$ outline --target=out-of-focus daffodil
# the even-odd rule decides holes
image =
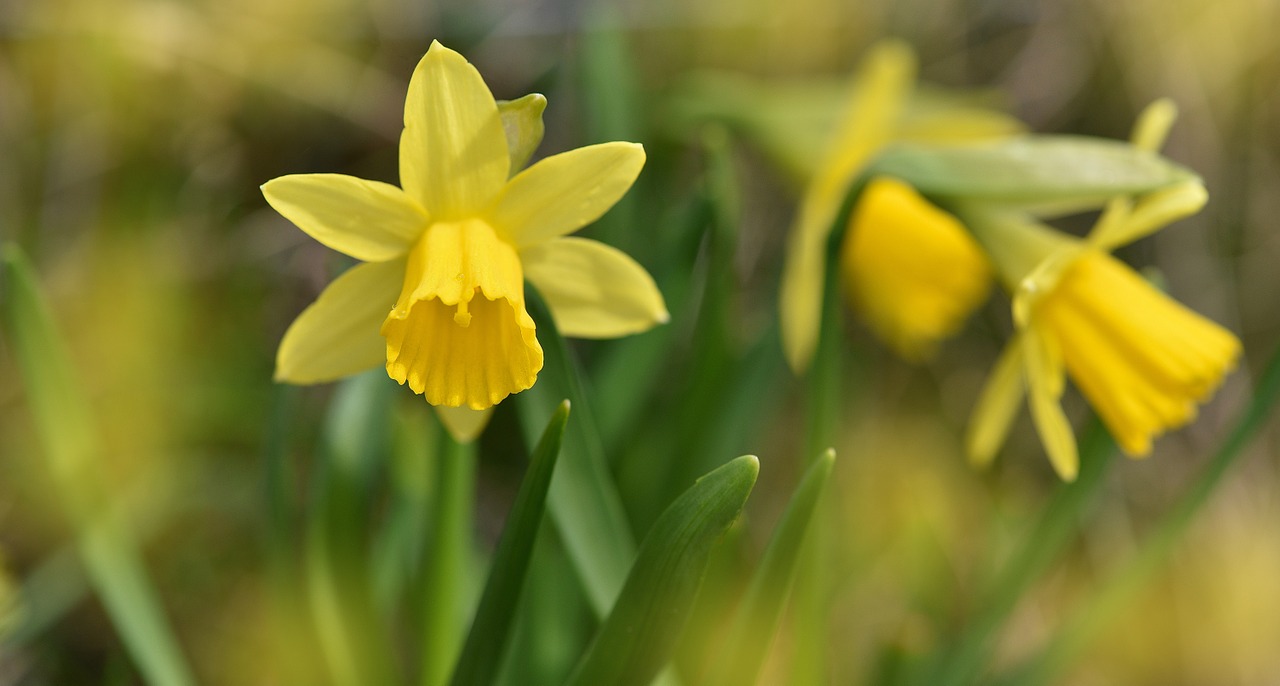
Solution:
[[[931,355],[938,341],[953,334],[970,314],[989,294],[992,281],[991,266],[974,238],[955,217],[930,204],[908,184],[888,177],[873,179],[861,194],[840,249],[840,270],[846,295],[876,334],[904,358],[917,361]]]
[[[990,462],[1002,444],[1024,392],[1028,395],[1032,416],[1053,467],[1064,480],[1074,480],[1079,467],[1075,438],[1060,403],[1067,371],[1125,452],[1134,457],[1148,455],[1153,438],[1194,419],[1197,404],[1207,399],[1234,366],[1241,347],[1235,335],[1174,301],[1109,254],[1110,250],[1150,234],[1170,222],[1198,211],[1208,198],[1199,181],[1188,181],[1134,200],[1124,197],[1111,201],[1088,237],[1082,240],[1058,232],[1023,214],[975,209],[962,211],[967,223],[988,252],[1005,285],[1012,294],[1016,334],[1000,358],[975,409],[966,445],[971,460],[979,466]],[[1134,145],[1152,151],[1160,146],[1175,116],[1172,104],[1161,100],[1144,112],[1135,131]]]
[[[783,348],[794,371],[806,370],[817,344],[829,236],[844,201],[860,172],[885,146],[897,140],[961,141],[1013,134],[1021,127],[1006,117],[972,115],[972,107],[957,111],[954,121],[936,98],[917,100],[928,107],[911,107],[916,58],[905,44],[889,41],[874,47],[857,76],[848,105],[828,140],[824,158],[807,182],[791,232],[783,274],[780,301]],[[870,272],[845,276],[853,299],[868,316],[872,329],[905,357],[918,358],[927,355],[941,338],[952,333],[988,291],[989,274],[961,230],[917,195],[899,185],[877,185],[862,201],[874,204],[855,213],[842,252],[842,269],[872,268]],[[880,232],[883,220],[899,226],[909,217],[925,221],[928,227],[904,227],[926,244],[919,248],[922,263],[906,267],[913,270],[942,262],[964,272],[953,277],[965,286],[955,291],[919,284],[906,291],[871,282],[875,275],[887,275],[888,266],[910,256],[903,251],[916,250],[907,237]],[[928,299],[929,312],[912,308]],[[873,233],[856,236],[864,228]]]
[[[384,363],[390,376],[441,409],[441,417],[459,438],[473,438],[495,403],[533,385],[544,360],[532,319],[525,310],[524,282],[527,278],[544,297],[559,329],[569,337],[608,338],[640,332],[668,319],[663,300],[648,272],[625,254],[595,241],[565,236],[600,217],[629,189],[646,159],[641,145],[618,142],[595,145],[552,156],[512,176],[540,138],[540,119],[533,135],[521,135],[520,122],[539,118],[545,101],[540,95],[522,99],[524,115],[504,116],[478,72],[461,55],[434,42],[413,73],[405,105],[405,127],[400,140],[400,174],[402,187],[335,174],[290,175],[272,180],[262,187],[270,205],[318,241],[363,262],[340,276],[289,326],[277,354],[276,379],[296,383],[322,383]]]

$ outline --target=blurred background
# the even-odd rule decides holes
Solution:
[[[782,364],[774,323],[779,256],[797,197],[794,181],[749,141],[683,124],[671,104],[695,73],[733,72],[779,83],[841,83],[874,40],[896,35],[916,48],[926,83],[994,92],[1033,131],[1126,137],[1139,109],[1169,95],[1182,111],[1164,152],[1203,176],[1211,196],[1207,210],[1121,252],[1122,257],[1158,276],[1174,296],[1242,336],[1246,359],[1195,424],[1160,441],[1151,460],[1118,462],[1070,553],[1019,605],[996,659],[1011,664],[1026,656],[1116,560],[1124,559],[1217,445],[1250,394],[1253,375],[1280,339],[1280,231],[1280,45],[1278,0],[999,1],[704,0],[700,2],[309,0],[5,0],[0,3],[0,239],[19,243],[35,261],[96,412],[109,488],[127,512],[180,641],[202,683],[317,683],[302,661],[281,661],[271,621],[264,518],[267,451],[285,434],[295,500],[301,509],[329,388],[283,389],[270,382],[276,345],[286,327],[345,263],[266,207],[257,186],[283,173],[338,172],[394,183],[404,90],[413,67],[434,38],[467,56],[501,100],[536,91],[548,95],[547,136],[534,158],[607,139],[644,142],[650,162],[629,198],[589,232],[631,253],[657,277],[675,316],[665,335],[679,353],[648,372],[666,380],[695,362],[707,336],[722,338],[729,376],[753,375],[760,400],[703,461],[663,452],[645,426],[677,406],[675,381],[631,400],[635,419],[612,421],[609,397],[596,401],[617,453],[614,467],[638,534],[684,482],[742,451],[761,455],[763,475],[747,519],[772,523],[803,465],[798,383]],[[972,403],[1009,330],[1008,299],[999,294],[936,359],[920,366],[900,362],[849,317],[848,389],[833,495],[835,599],[827,627],[783,627],[775,662],[804,639],[826,641],[833,683],[872,683],[875,664],[892,652],[923,653],[966,620],[974,584],[998,562],[1058,486],[1025,415],[990,473],[969,471],[960,439]],[[1280,460],[1273,426],[1239,463],[1161,570],[1062,681],[1071,684],[1265,684],[1280,680]],[[71,528],[57,504],[13,361],[0,340],[0,636],[0,684],[138,683],[138,677],[74,562]],[[486,436],[478,481],[476,549],[490,549],[524,466],[502,437],[513,425],[503,406]],[[685,283],[717,255],[715,225],[728,213],[734,246],[717,278]],[[578,346],[592,379],[628,341]],[[708,180],[708,146],[731,161],[731,190]],[[733,304],[710,332],[698,304],[720,295]],[[422,400],[406,393],[395,402],[416,413]],[[700,413],[724,406],[712,387]]]

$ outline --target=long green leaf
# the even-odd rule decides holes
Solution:
[[[543,520],[547,494],[558,457],[570,406],[569,401],[563,401],[550,421],[531,457],[529,469],[517,495],[494,555],[489,576],[469,633],[451,680],[452,686],[479,686],[491,683],[498,669],[521,594],[540,524]]]
[[[1080,136],[1054,136],[1042,135],[1012,138],[979,145],[955,146],[900,145],[887,150],[871,167],[866,176],[887,175],[901,178],[928,196],[943,199],[961,199],[970,203],[993,203],[1041,211],[1074,211],[1099,207],[1114,196],[1145,193],[1177,183],[1198,178],[1194,173],[1159,155],[1139,149],[1126,142]]]
[[[835,460],[835,450],[828,449],[807,470],[781,519],[747,590],[720,651],[720,659],[711,665],[713,672],[705,682],[710,686],[749,686],[755,683],[763,663],[800,564],[802,545]]]
[[[542,301],[530,290],[528,301],[529,311],[537,323],[538,335],[544,350],[544,367],[536,384],[516,397],[522,429],[530,444],[535,441],[563,399],[569,399],[574,409],[574,421],[566,427],[559,466],[551,482],[548,507],[597,617],[605,616],[622,586],[635,553],[634,538],[603,454],[600,440],[583,394],[575,362]]]
[[[16,245],[5,245],[0,263],[3,274],[3,324],[23,377],[32,413],[62,499],[77,530],[79,547],[90,581],[101,598],[126,647],[148,683],[180,686],[194,682],[149,579],[129,531],[115,518],[99,475],[97,440],[88,401],[77,384],[69,353],[57,331],[50,311],[41,294],[31,265]]]
[[[568,683],[572,686],[608,684],[618,686],[643,686],[649,683],[667,662],[691,611],[713,546],[742,510],[758,476],[759,462],[754,456],[741,456],[701,478],[660,516],[645,539],[616,604]]]

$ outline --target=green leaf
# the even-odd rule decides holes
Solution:
[[[507,141],[509,153],[511,174],[513,175],[523,169],[543,139],[545,130],[542,115],[548,102],[544,95],[536,93],[532,93],[515,100],[497,102],[498,107]]]
[[[469,633],[451,680],[453,686],[471,686],[491,683],[498,669],[521,594],[540,525],[543,519],[547,495],[569,414],[570,402],[562,402],[548,424],[532,456],[527,474],[520,488],[495,552],[489,576]]]
[[[529,290],[527,308],[537,324],[538,337],[544,348],[544,367],[535,386],[515,397],[525,438],[533,444],[563,399],[569,399],[574,409],[574,421],[566,428],[559,465],[551,482],[548,507],[596,615],[603,618],[615,600],[626,578],[628,567],[635,554],[634,539],[615,485],[610,474],[593,418],[585,401],[576,363],[544,304],[534,291]]]
[[[1046,135],[1011,138],[989,143],[960,146],[899,145],[888,149],[866,172],[867,177],[885,175],[900,178],[934,199],[996,204],[1050,214],[1078,211],[1099,207],[1116,195],[1140,194],[1197,178],[1195,174],[1159,155],[1136,148],[1127,142],[1080,136]]]
[[[113,512],[99,472],[97,439],[89,404],[77,382],[70,355],[56,328],[29,261],[16,245],[7,244],[0,259],[0,280],[4,287],[0,316],[22,375],[35,424],[49,460],[61,498],[77,531],[79,551],[90,579],[129,652],[148,683],[180,686],[194,682],[131,536]]]
[[[711,686],[748,686],[755,683],[774,634],[801,560],[802,543],[834,463],[835,451],[828,448],[807,470],[781,519],[747,590],[720,651],[720,659],[712,663],[713,672],[705,683]]]
[[[759,462],[754,456],[742,456],[703,476],[659,517],[645,539],[616,604],[568,683],[572,686],[607,684],[619,686],[643,686],[649,683],[668,660],[688,618],[714,544],[734,522],[744,506],[758,476]]]

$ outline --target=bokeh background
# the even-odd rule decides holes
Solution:
[[[266,207],[257,186],[287,172],[340,172],[394,183],[404,88],[414,65],[434,38],[468,56],[500,99],[540,91],[549,97],[542,155],[609,139],[642,141],[651,157],[637,190],[594,232],[636,256],[663,285],[706,256],[705,228],[683,211],[707,185],[703,135],[672,116],[672,96],[698,71],[730,71],[783,82],[843,80],[872,41],[894,35],[915,46],[925,82],[995,92],[1031,130],[1124,138],[1141,107],[1169,95],[1182,110],[1165,154],[1202,174],[1212,198],[1205,211],[1121,252],[1181,300],[1242,336],[1246,359],[1194,425],[1160,441],[1151,460],[1119,462],[1069,555],[1019,605],[996,659],[1010,664],[1029,653],[1117,560],[1125,559],[1206,459],[1247,400],[1253,376],[1280,338],[1280,231],[1280,42],[1280,2],[1273,0],[998,1],[654,0],[644,2],[329,0],[6,0],[0,3],[0,238],[19,243],[35,260],[97,414],[109,487],[129,514],[169,614],[203,683],[315,683],[304,659],[283,659],[272,636],[264,535],[264,455],[285,425],[298,502],[304,502],[312,449],[330,388],[283,389],[270,382],[275,348],[285,328],[344,263]],[[980,475],[965,466],[960,439],[973,400],[1009,329],[1007,300],[999,294],[937,358],[921,366],[900,362],[850,319],[849,389],[833,491],[838,592],[826,627],[783,626],[775,663],[799,640],[826,641],[833,683],[867,683],[886,652],[925,652],[970,613],[972,585],[1002,559],[1057,486],[1024,415],[996,468]],[[1063,680],[1070,684],[1265,684],[1280,681],[1280,460],[1273,426],[1222,485],[1167,563]],[[137,683],[138,678],[73,560],[70,526],[57,506],[12,359],[0,341],[0,603],[16,608],[0,626],[0,684]],[[773,344],[779,258],[797,189],[758,149],[730,135],[737,219],[731,281],[718,287],[735,303],[721,336],[753,356],[768,399],[728,445],[762,456],[762,479],[747,518],[774,520],[802,463],[797,385]],[[518,459],[485,459],[479,479],[477,548],[491,546],[523,467]],[[701,467],[654,463],[645,455],[615,462],[638,532],[656,515],[650,471],[697,476]],[[703,332],[678,315],[692,307],[668,291],[675,317],[669,334],[693,347]],[[580,346],[589,366],[625,342]],[[640,447],[644,422],[616,433]],[[682,368],[677,358],[650,370],[659,379]],[[661,392],[643,402],[659,417],[668,399]],[[512,430],[501,410],[490,433]],[[13,600],[19,585],[40,595]]]

